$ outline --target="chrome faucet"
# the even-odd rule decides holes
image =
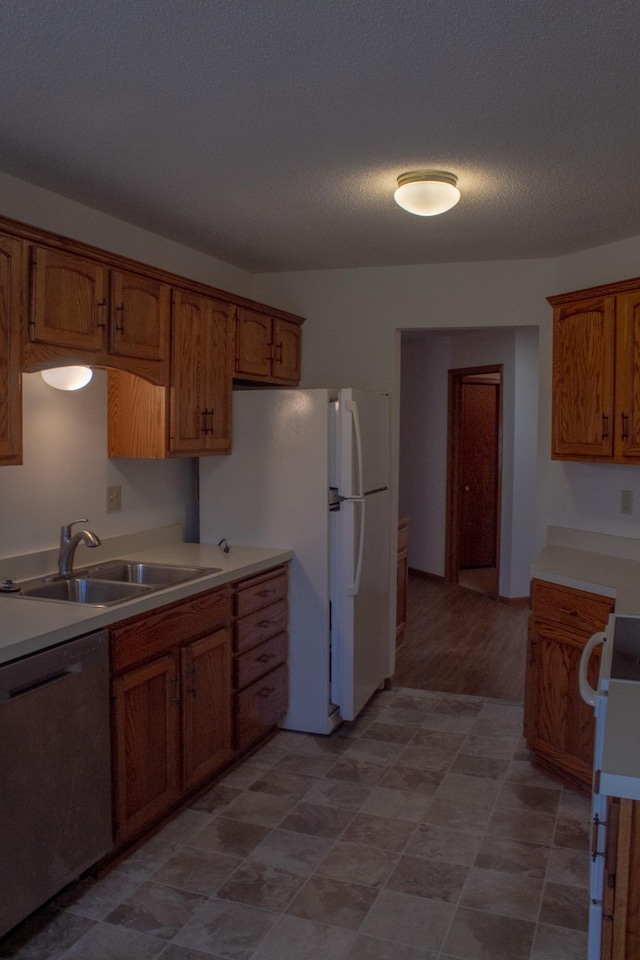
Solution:
[[[73,563],[76,549],[81,540],[88,547],[98,547],[101,543],[100,538],[94,533],[86,529],[81,530],[72,536],[71,531],[73,524],[78,523],[84,523],[88,522],[86,518],[81,518],[61,527],[59,552],[58,561],[58,572],[60,576],[70,576],[73,571]]]

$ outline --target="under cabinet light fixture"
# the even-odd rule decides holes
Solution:
[[[418,170],[402,174],[397,178],[398,186],[394,194],[395,201],[408,212],[420,216],[434,216],[445,212],[457,204],[460,198],[460,192],[457,186],[457,175],[448,172],[435,170]]]
[[[92,378],[93,372],[90,367],[82,366],[68,366],[52,368],[41,371],[41,375],[43,379],[47,384],[56,389],[66,391],[74,391],[82,388],[88,384]]]

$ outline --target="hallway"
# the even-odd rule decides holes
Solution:
[[[525,600],[510,604],[498,602],[490,597],[464,587],[435,581],[410,572],[408,595],[408,620],[404,644],[398,649],[394,685],[437,692],[487,697],[522,702],[524,694],[528,605]]]

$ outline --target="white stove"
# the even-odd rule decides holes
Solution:
[[[579,676],[580,692],[584,701],[593,706],[596,718],[592,804],[592,821],[589,931],[587,960],[599,960],[602,928],[602,910],[606,840],[607,798],[611,796],[640,800],[640,747],[636,733],[640,719],[640,617],[611,614],[605,631],[591,636],[582,654]],[[594,649],[602,644],[602,652],[597,690],[591,687],[587,678],[588,663]]]

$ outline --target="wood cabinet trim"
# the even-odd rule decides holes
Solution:
[[[41,244],[98,261],[111,268],[133,273],[165,283],[175,287],[197,292],[206,297],[214,297],[236,305],[267,313],[271,316],[281,318],[297,324],[304,323],[305,318],[281,309],[268,306],[239,295],[190,279],[119,254],[113,253],[86,243],[0,215],[0,231],[28,241],[35,244]]]

